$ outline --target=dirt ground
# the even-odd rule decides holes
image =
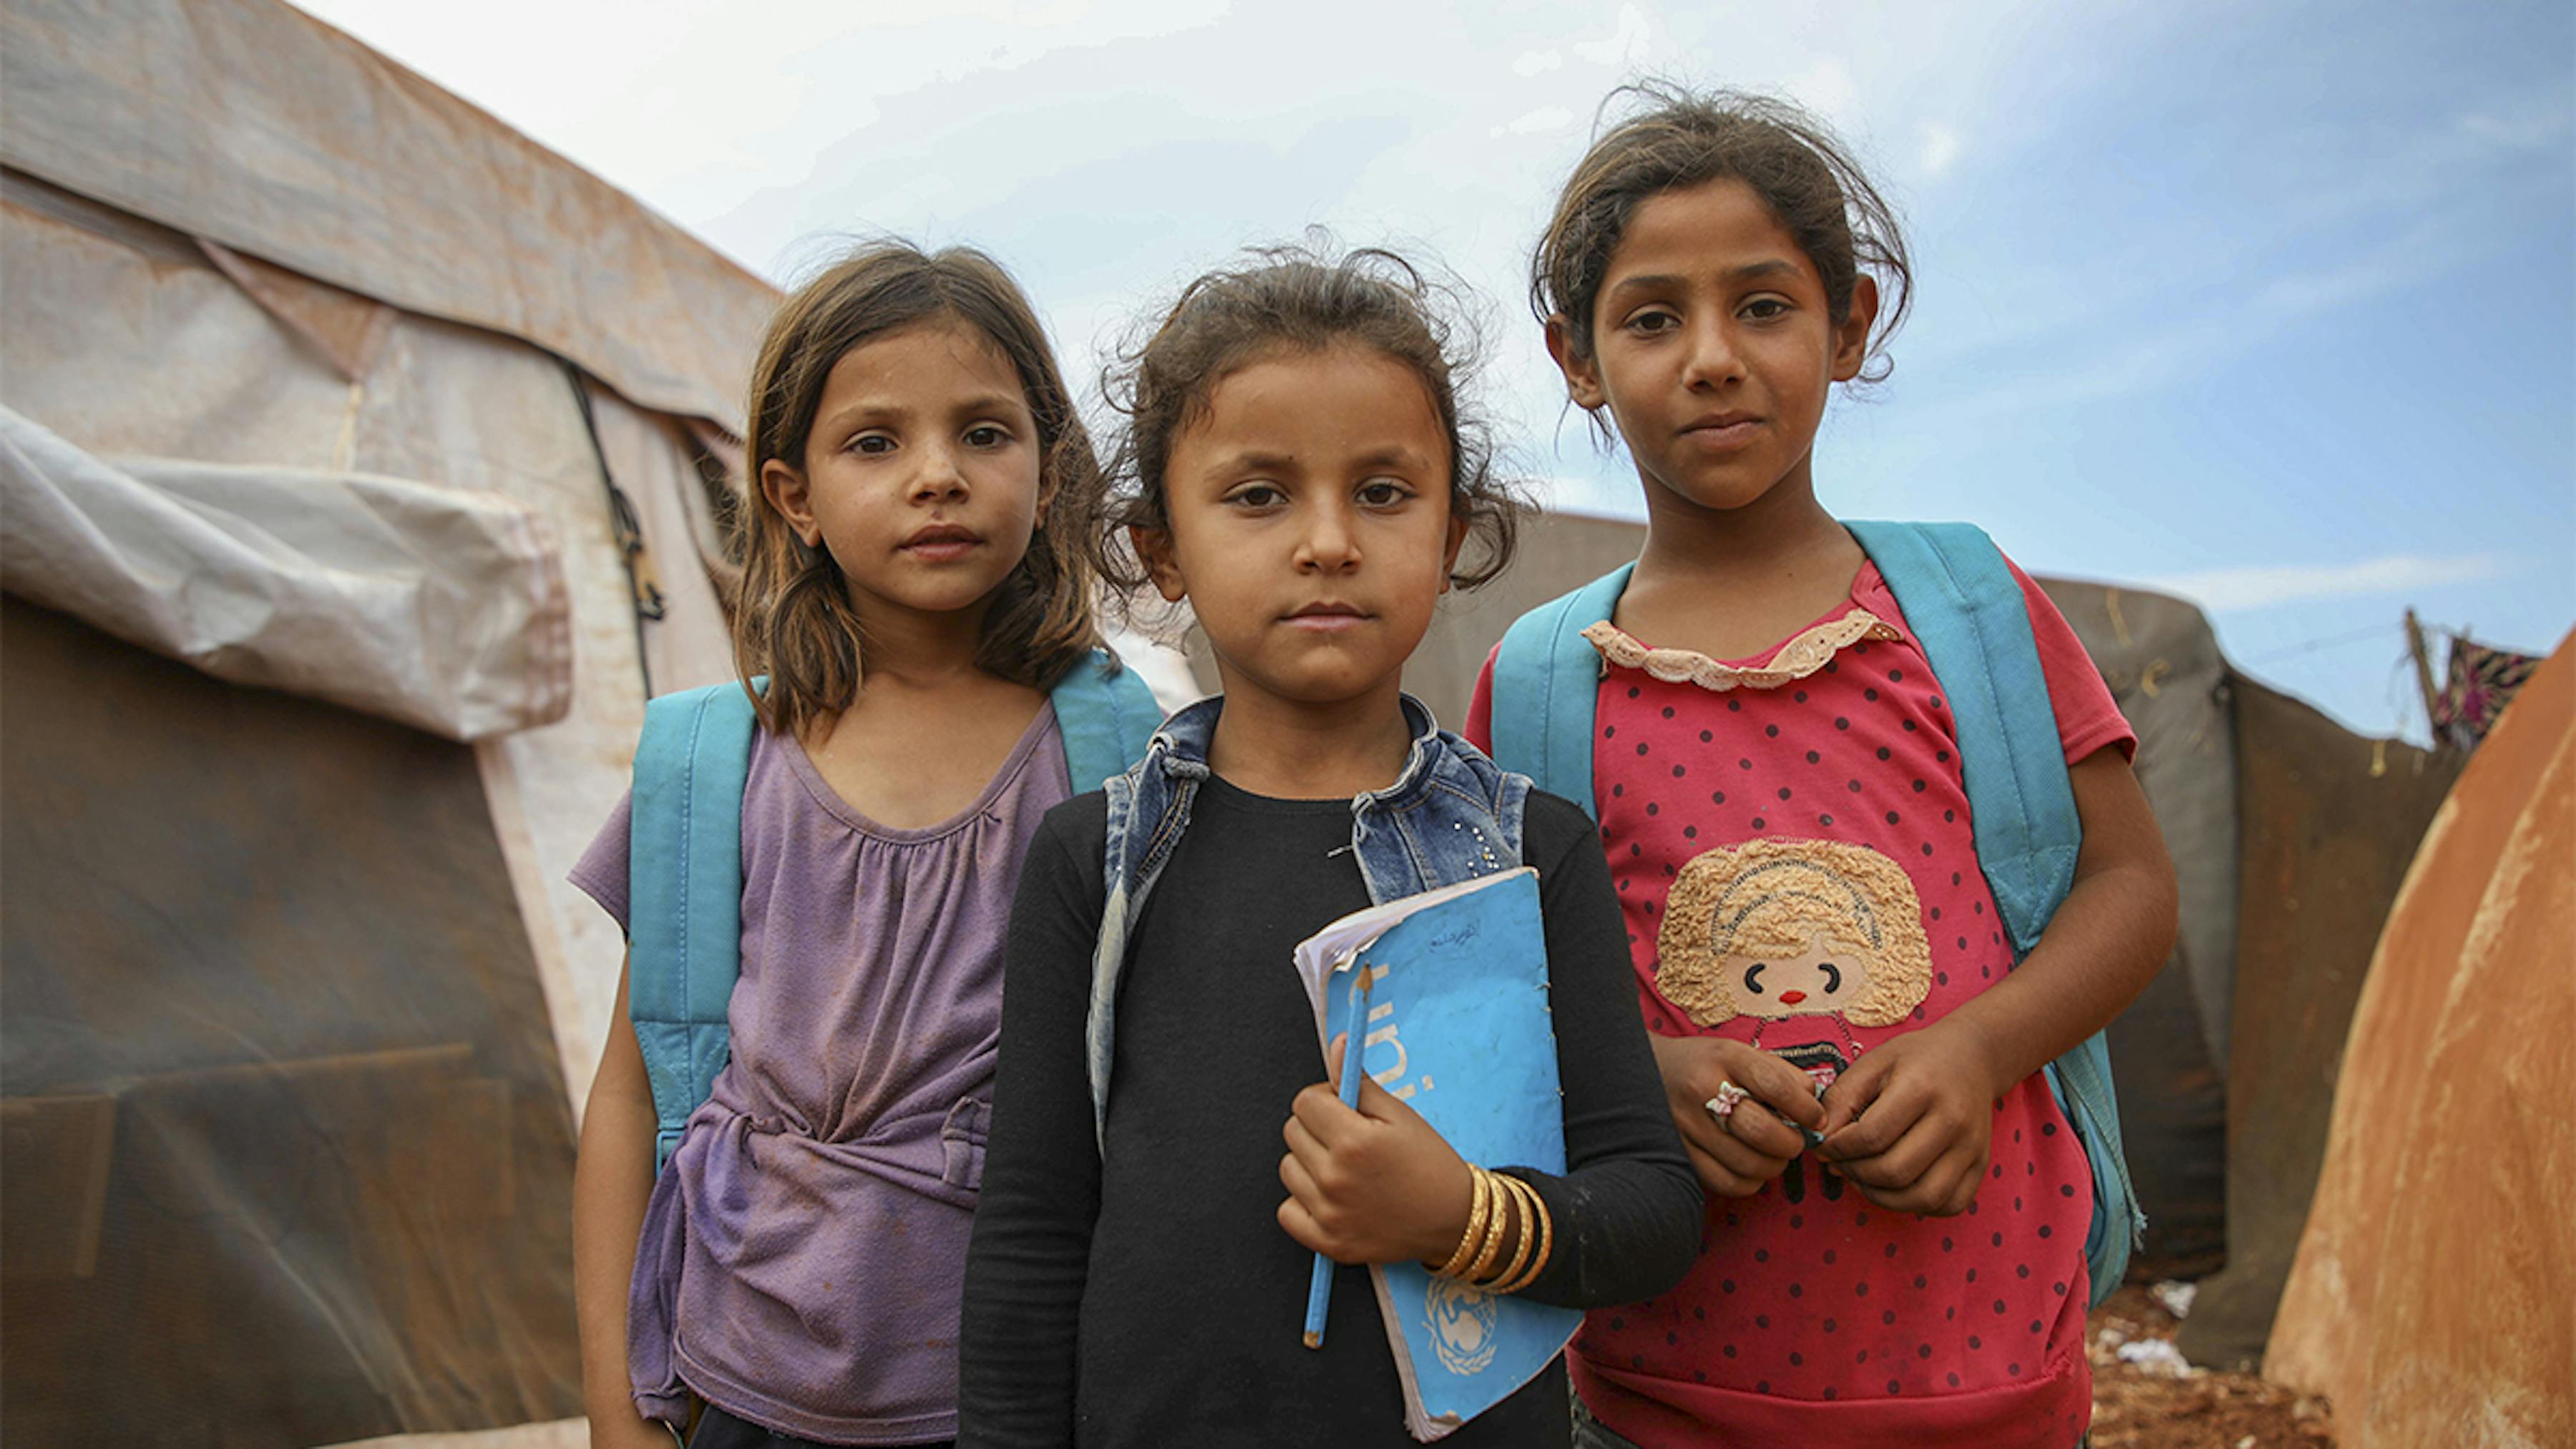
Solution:
[[[2159,1348],[2130,1347],[2131,1361],[2121,1358],[2122,1347],[2170,1341],[2179,1320],[2144,1286],[2126,1286],[2089,1316],[2087,1350],[2093,1366],[2095,1411],[2089,1443],[2096,1449],[2323,1449],[2335,1443],[2329,1407],[2322,1398],[2301,1395],[2251,1376],[2193,1368]]]

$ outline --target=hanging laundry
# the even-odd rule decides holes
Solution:
[[[2541,657],[2481,645],[2461,635],[2453,635],[2445,684],[2432,705],[2432,726],[2438,734],[2463,752],[2474,750],[2541,662]]]

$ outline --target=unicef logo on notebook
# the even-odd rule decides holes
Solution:
[[[1425,1308],[1433,1343],[1443,1366],[1454,1375],[1478,1374],[1492,1362],[1497,1349],[1499,1318],[1494,1298],[1452,1280],[1433,1278],[1426,1293]]]

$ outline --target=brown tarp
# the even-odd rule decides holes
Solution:
[[[2333,1399],[2337,1432],[2348,1449],[2403,1445],[2510,1446],[2576,1444],[2576,1133],[2568,1126],[2576,1092],[2576,649],[2564,640],[2469,762],[2433,822],[2390,915],[2355,1012],[2323,1170],[2265,1359],[2266,1376]]]
[[[10,1445],[310,1445],[407,1430],[468,1428],[572,1415],[579,1407],[569,1261],[571,1125],[542,992],[471,749],[331,706],[219,682],[13,599],[0,604],[0,869],[9,901],[0,923],[1,1178],[8,1186],[0,1414]]]
[[[2321,1165],[2347,1030],[2383,922],[2422,832],[2460,768],[2460,757],[2355,736],[2302,702],[2239,676],[2233,682],[2242,852],[2234,992],[2234,1046],[2226,1088],[2226,1267],[2203,1284],[2176,1343],[2193,1362],[2232,1368],[2258,1363]]]

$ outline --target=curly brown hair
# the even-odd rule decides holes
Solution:
[[[1625,104],[1633,113],[1600,132],[1568,178],[1532,259],[1529,301],[1542,324],[1562,319],[1566,344],[1579,359],[1592,357],[1595,305],[1613,256],[1638,207],[1656,195],[1720,179],[1737,179],[1750,187],[1815,265],[1824,283],[1831,321],[1838,327],[1849,320],[1857,277],[1866,272],[1876,279],[1882,300],[1858,382],[1881,382],[1892,366],[1883,348],[1911,309],[1911,262],[1896,212],[1845,147],[1820,120],[1785,100],[1729,91],[1700,94],[1675,83],[1650,79],[1615,89],[1603,102],[1603,117]]]
[[[1082,509],[1093,568],[1132,600],[1151,580],[1128,542],[1130,528],[1168,528],[1164,477],[1175,438],[1204,418],[1218,384],[1256,362],[1348,343],[1369,347],[1409,369],[1420,379],[1450,446],[1449,499],[1453,518],[1466,520],[1471,548],[1462,549],[1450,582],[1465,589],[1497,578],[1513,557],[1525,502],[1498,470],[1491,428],[1468,396],[1482,356],[1468,293],[1389,250],[1363,247],[1336,255],[1328,242],[1251,248],[1241,265],[1205,273],[1185,287],[1144,340],[1121,349],[1103,382],[1107,403],[1125,420],[1111,462]]]
[[[923,323],[950,317],[987,337],[1014,368],[1039,433],[1041,504],[1096,493],[1100,467],[1033,307],[1004,268],[976,248],[952,247],[930,254],[904,241],[870,243],[832,264],[789,297],[773,318],[752,372],[744,466],[745,488],[735,523],[743,568],[733,616],[734,653],[742,679],[770,676],[757,708],[765,728],[793,733],[820,714],[848,708],[860,689],[865,628],[829,550],[803,542],[758,485],[762,466],[774,458],[801,472],[827,379],[840,358],[861,345]],[[1079,527],[1048,507],[1019,564],[1011,570],[983,621],[976,663],[997,676],[1043,689],[1100,641],[1093,613],[1094,575]]]

